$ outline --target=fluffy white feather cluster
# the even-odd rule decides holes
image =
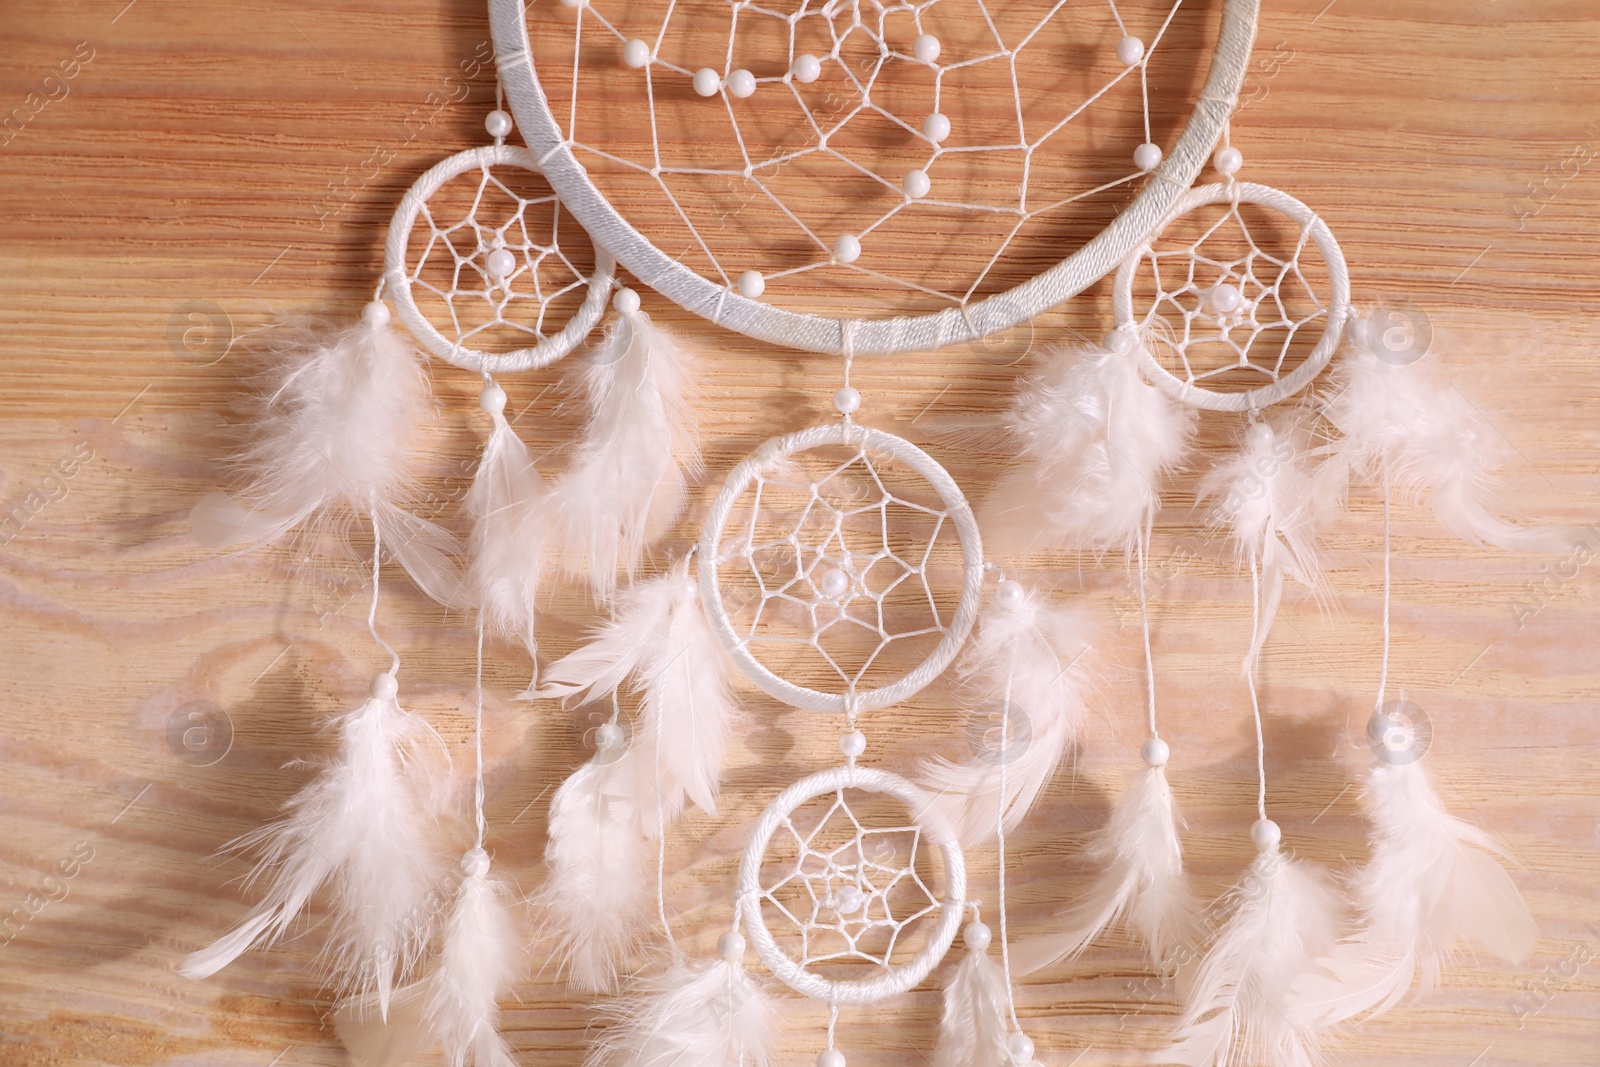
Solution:
[[[1079,661],[1088,648],[1089,623],[1080,611],[1053,604],[1012,581],[1003,583],[982,615],[971,642],[963,652],[957,667],[970,708],[1007,735],[995,738],[984,735],[972,754],[960,763],[940,758],[923,763],[921,782],[964,847],[977,847],[997,835],[1003,818],[1006,832],[1014,831],[1057,770],[1068,748],[1074,743],[1086,715],[1084,695],[1088,682]]]
[[[416,350],[388,327],[385,312],[368,314],[360,324],[341,331],[306,323],[274,327],[263,335],[272,357],[253,416],[252,438],[235,462],[249,482],[237,501],[218,492],[202,498],[191,511],[191,532],[199,543],[212,547],[268,544],[309,523],[344,525],[361,518],[373,523],[385,549],[406,569],[422,592],[445,604],[461,603],[458,541],[445,530],[407,510],[417,492],[412,476],[415,439],[433,413],[426,376]]]
[[[1049,548],[1126,551],[1132,545],[1158,503],[1162,477],[1184,458],[1195,423],[1195,415],[1140,378],[1135,354],[1091,349],[1054,352],[1037,375],[1020,390],[1005,421],[1018,457],[985,504],[981,516],[987,545],[1005,555]]]

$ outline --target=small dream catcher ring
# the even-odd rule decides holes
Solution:
[[[981,537],[973,511],[951,475],[922,449],[895,435],[840,420],[770,440],[734,468],[709,509],[698,548],[700,594],[710,626],[739,669],[768,695],[800,709],[853,714],[894,705],[919,691],[947,669],[971,631],[981,598],[984,565]],[[752,650],[763,643],[809,646],[825,659],[841,692],[805,686],[781,676]],[[759,553],[774,546],[784,557],[771,578],[758,577],[760,603],[749,626],[736,630],[720,577],[736,565],[758,572]],[[952,530],[959,549],[960,587],[953,610],[941,611],[929,581],[935,547]],[[860,670],[845,670],[823,648],[829,629],[840,624],[868,633],[876,643]],[[757,535],[763,509],[775,494],[778,485],[798,493],[796,526],[769,539]],[[807,452],[843,447],[850,457],[819,479],[784,481],[786,468]],[[891,671],[881,653],[894,643],[920,641],[933,645],[915,666],[877,684],[868,684],[867,669]],[[908,471],[935,494],[926,504],[899,499],[886,485],[889,469]],[[824,491],[849,467],[865,488],[864,497],[842,504],[824,498]],[[756,632],[769,605],[790,609],[796,616],[778,636]],[[886,608],[891,596],[905,596],[918,615],[901,630]],[[898,527],[919,521],[926,532],[910,547],[889,544]],[[730,522],[736,505],[748,505],[748,521]],[[845,527],[854,520],[862,543],[848,539]],[[893,580],[875,581],[873,574],[895,567]]]
[[[1175,400],[1192,407],[1236,413],[1262,410],[1301,391],[1322,371],[1340,345],[1350,312],[1350,283],[1344,254],[1326,223],[1303,202],[1273,187],[1230,181],[1198,187],[1182,198],[1168,225],[1187,214],[1212,205],[1228,205],[1222,220],[1207,229],[1194,244],[1172,251],[1156,251],[1160,232],[1143,245],[1118,268],[1113,287],[1113,311],[1118,331],[1142,339],[1139,358],[1144,375]],[[1299,230],[1295,246],[1288,256],[1275,256],[1258,247],[1239,206],[1253,205],[1284,217]],[[1246,254],[1225,260],[1204,254],[1199,247],[1232,219],[1250,248]],[[1215,375],[1242,369],[1257,371],[1269,379],[1264,385],[1225,392],[1208,384]],[[1321,320],[1322,334],[1293,369],[1283,370],[1298,331]],[[1230,349],[1237,357],[1217,368],[1197,372],[1189,356],[1203,345]],[[1315,283],[1307,277],[1301,255],[1314,247],[1326,273],[1327,296],[1317,293]],[[1141,272],[1147,272],[1157,291],[1145,308],[1135,311],[1135,283]],[[1184,372],[1180,377],[1154,356],[1153,347],[1169,352]],[[1172,258],[1182,264],[1175,281],[1162,265]],[[1252,361],[1257,349],[1269,350],[1270,362],[1266,367]],[[1304,315],[1288,307],[1293,300],[1309,306]]]
[[[385,253],[385,288],[402,322],[430,353],[458,367],[475,373],[500,374],[543,368],[566,355],[581,343],[603,316],[614,281],[615,262],[599,244],[594,245],[594,266],[586,281],[559,248],[561,208],[552,193],[549,200],[557,222],[547,245],[526,234],[525,202],[503,186],[499,188],[519,202],[518,212],[497,227],[478,223],[475,213],[449,229],[470,227],[472,249],[465,255],[443,236],[427,204],[451,180],[477,171],[481,176],[475,212],[497,167],[517,168],[544,177],[530,151],[517,145],[495,144],[471,149],[444,159],[424,173],[405,194],[390,222]],[[504,352],[481,351],[467,344],[477,330],[463,326],[454,306],[458,295],[485,301],[492,314],[488,325],[509,325],[537,339],[533,345]],[[558,331],[546,333],[542,324],[550,296],[539,289],[539,261],[552,254],[561,258],[576,280],[562,290],[587,286],[581,304]],[[442,291],[421,278],[425,258],[442,244],[453,260],[451,289]],[[418,306],[414,287],[427,288],[449,308],[457,338],[444,335]],[[425,219],[433,235],[416,263],[409,262],[408,250],[417,224]],[[531,327],[517,320],[514,312],[531,299],[540,304],[536,323]],[[514,292],[514,283],[524,276],[532,277],[536,293],[530,298]],[[461,277],[465,272],[481,283],[481,287],[462,288]],[[569,232],[582,235],[578,225],[569,219]]]
[[[834,1005],[866,1005],[908,991],[922,982],[946,955],[960,927],[966,905],[966,866],[960,846],[921,790],[897,774],[850,764],[813,774],[784,789],[762,813],[741,861],[737,891],[745,929],[752,946],[773,975],[801,994]],[[910,811],[911,823],[888,829],[864,828],[845,797],[846,789],[875,794],[904,805]],[[793,869],[772,885],[763,885],[763,864],[780,827],[792,833],[798,852]],[[871,961],[882,971],[865,979],[831,979],[814,968],[830,960]],[[924,840],[935,846],[942,861],[942,893],[929,890],[916,867]],[[800,959],[780,947],[763,913],[766,905],[800,931]],[[854,831],[848,841],[821,853],[817,837],[840,813]],[[796,827],[794,817],[809,801],[830,796],[835,799],[814,828]],[[903,863],[875,853],[872,835],[895,835],[910,847]],[[932,923],[920,948],[903,963],[895,960],[906,951],[900,935],[922,919]],[[777,896],[785,886],[802,886],[810,913],[799,916]],[[916,905],[891,902],[893,892],[914,887]],[[861,947],[862,940],[877,933],[879,956]],[[818,940],[838,951],[818,951]],[[905,913],[897,917],[893,911],[903,905]],[[838,903],[848,893],[849,903]]]

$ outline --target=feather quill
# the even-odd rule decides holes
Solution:
[[[360,708],[336,720],[340,750],[317,777],[288,802],[286,817],[243,837],[228,847],[257,851],[260,858],[248,881],[267,880],[267,891],[249,918],[213,945],[188,956],[179,968],[187,978],[207,978],[254,944],[270,945],[283,936],[319,888],[330,884],[333,898],[332,932],[324,953],[341,992],[374,994],[381,1015],[387,1016],[391,992],[412,974],[431,935],[438,871],[426,838],[427,819],[418,786],[438,788],[422,749],[432,735],[424,721],[401,710],[393,697],[373,696]]]
[[[416,492],[410,472],[415,434],[431,413],[426,376],[415,350],[387,326],[385,313],[338,332],[307,325],[279,327],[267,333],[272,363],[254,419],[253,439],[235,462],[251,481],[239,501],[217,492],[202,498],[191,511],[191,535],[206,547],[253,547],[278,540],[302,524],[367,518],[379,527],[385,545],[425,594],[447,605],[460,602],[456,539],[445,530],[403,509]]]
[[[1357,935],[1341,942],[1295,985],[1294,1002],[1309,1025],[1326,1026],[1363,1016],[1379,1015],[1400,1001],[1419,977],[1422,993],[1432,988],[1461,941],[1471,939],[1507,962],[1520,962],[1530,955],[1537,939],[1537,927],[1517,888],[1495,857],[1505,854],[1483,830],[1448,814],[1420,763],[1376,763],[1368,783],[1372,846],[1371,860],[1355,875],[1353,887],[1363,920]]]
[[[698,475],[700,466],[691,395],[693,361],[690,354],[640,310],[620,314],[603,341],[588,356],[581,378],[591,420],[570,464],[553,487],[549,500],[556,557],[570,574],[587,578],[597,598],[608,601],[615,591],[619,569],[631,576],[645,548],[677,520],[686,497],[686,475]]]
[[[504,885],[489,876],[489,857],[476,847],[463,858],[464,874],[445,928],[440,956],[428,979],[425,1012],[430,1028],[443,1046],[447,1067],[513,1067],[515,1061],[497,1028],[500,1014],[497,999],[508,991],[515,972],[514,951],[519,944]]]
[[[1008,581],[983,614],[973,640],[958,663],[958,674],[979,712],[1002,720],[1007,735],[996,744],[987,736],[962,763],[939,758],[923,763],[921,781],[965,848],[979,845],[996,835],[1003,812],[1006,831],[1014,830],[1057,770],[1066,750],[1075,740],[1086,714],[1083,699],[1086,678],[1077,663],[1087,648],[1085,618],[1075,610],[1056,606]]]
[[[1370,320],[1362,320],[1334,371],[1335,390],[1324,406],[1324,414],[1341,435],[1329,449],[1352,477],[1388,484],[1401,495],[1426,502],[1440,525],[1467,543],[1492,545],[1510,551],[1567,553],[1575,546],[1579,532],[1567,527],[1523,527],[1504,520],[1491,509],[1496,472],[1504,461],[1496,433],[1478,409],[1452,384],[1439,378],[1430,358],[1403,364],[1378,357],[1373,344],[1361,342],[1362,332],[1376,328]]]
[[[1051,921],[1057,931],[1025,940],[1011,950],[1014,972],[1025,975],[1079,955],[1102,931],[1119,921],[1143,944],[1154,968],[1170,971],[1181,951],[1193,943],[1198,927],[1199,908],[1184,871],[1175,802],[1162,766],[1149,766],[1140,771],[1117,798],[1105,835],[1088,848],[1086,859],[1101,871],[1082,899]]]
[[[1182,460],[1195,424],[1195,415],[1140,378],[1134,354],[1091,349],[1056,353],[1015,399],[1006,421],[1020,453],[1020,463],[1004,475],[981,512],[987,544],[1005,554],[1046,548],[1128,550],[1158,502],[1161,476]]]
[[[601,1007],[601,1013],[613,1023],[602,1034],[587,1061],[588,1067],[766,1067],[771,1057],[770,1029],[773,1012],[771,1001],[737,961],[694,963],[677,960],[660,976],[641,980],[638,991]]]
[[[386,1018],[379,1013],[375,996],[367,994],[340,1000],[333,1013],[335,1031],[355,1067],[400,1067],[410,1062],[434,1042],[426,1016],[427,983],[424,979],[396,990],[392,994]]]
[[[545,486],[524,444],[504,416],[505,392],[493,382],[486,385],[479,402],[493,422],[472,483],[464,499],[464,507],[472,522],[468,579],[484,621],[496,632],[523,640],[534,653],[535,598],[543,569],[544,511]]]
[[[987,952],[992,934],[986,926],[974,921],[964,933],[968,951],[952,975],[944,991],[938,1041],[933,1056],[933,1067],[1010,1067],[1014,1062],[1008,1050],[1008,1028],[1007,1021],[1008,989],[1004,971]]]
[[[558,789],[551,806],[546,851],[547,878],[535,901],[542,913],[541,933],[556,943],[556,956],[573,987],[589,993],[612,990],[626,956],[641,937],[647,921],[647,884],[644,871],[649,851],[647,839],[639,827],[633,752],[604,749],[579,769]]]
[[[640,719],[634,731],[628,764],[642,779],[636,784],[637,810],[643,831],[654,837],[662,823],[677,819],[688,800],[713,815],[735,710],[729,687],[725,657],[701,610],[697,583],[684,558],[664,576],[632,587],[619,598],[613,620],[600,627],[588,644],[546,668],[541,688],[528,695],[587,701],[608,697],[630,681],[639,698]]]
[[[1172,1045],[1152,1058],[1155,1063],[1202,1067],[1242,1067],[1259,1063],[1278,1067],[1312,1067],[1320,1061],[1317,1031],[1296,1024],[1286,995],[1293,982],[1334,943],[1338,921],[1336,895],[1323,872],[1283,855],[1274,845],[1259,852],[1244,880],[1230,892],[1231,914],[1198,967]]]

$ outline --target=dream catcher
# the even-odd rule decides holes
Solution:
[[[326,963],[340,1034],[360,1064],[397,1064],[432,1043],[457,1067],[515,1062],[496,1025],[520,953],[519,912],[485,849],[482,664],[492,637],[521,646],[537,665],[524,699],[611,707],[589,758],[552,797],[543,883],[530,900],[536,933],[574,989],[608,996],[593,1062],[648,1067],[770,1063],[780,986],[828,1007],[818,1067],[844,1067],[848,1011],[905,993],[941,973],[945,1009],[930,1055],[940,1067],[1022,1067],[1036,1055],[1014,1009],[1011,978],[1078,954],[1112,924],[1125,926],[1164,974],[1198,957],[1167,1063],[1307,1063],[1330,1026],[1392,1006],[1469,936],[1512,960],[1530,951],[1534,926],[1486,835],[1446,813],[1420,766],[1380,755],[1371,777],[1374,856],[1354,880],[1354,921],[1326,874],[1287,854],[1269,809],[1256,670],[1288,584],[1327,596],[1316,548],[1354,485],[1379,486],[1385,513],[1384,645],[1373,736],[1404,730],[1387,702],[1390,496],[1421,498],[1454,534],[1507,548],[1565,550],[1568,533],[1513,526],[1488,507],[1493,456],[1474,410],[1419,366],[1391,360],[1353,309],[1345,260],[1327,224],[1293,196],[1239,179],[1244,160],[1226,131],[1255,34],[1256,4],[1231,0],[1214,16],[1171,1],[1075,6],[979,0],[807,0],[785,5],[490,0],[503,100],[485,123],[493,143],[441,161],[404,196],[389,228],[384,278],[355,328],[265,332],[274,368],[238,498],[210,497],[195,509],[195,533],[212,544],[264,545],[315,523],[372,530],[372,636],[392,657],[362,707],[338,720],[339,749],[276,822],[238,842],[258,852],[262,902],[235,930],[182,966],[196,978],[288,933],[319,894],[332,904]],[[1185,874],[1145,596],[1148,558],[1164,480],[1189,461],[1199,411],[1237,418],[1238,449],[1202,478],[1200,492],[1250,580],[1252,631],[1241,664],[1257,738],[1256,859],[1225,900],[1226,924],[1210,935]],[[1002,573],[997,556],[1051,548],[1123,555],[1137,572],[1149,737],[1101,840],[1085,853],[1100,875],[1046,936],[1010,943],[1005,844],[1057,772],[1084,722],[1090,622]],[[1020,391],[1005,424],[1015,461],[977,511],[937,459],[899,436],[859,424],[854,358],[965,343],[1034,319],[1110,275],[1114,323],[1102,346],[1055,354]],[[750,832],[714,960],[691,960],[674,942],[665,890],[666,839],[690,805],[714,815],[745,684],[794,709],[838,717],[841,764],[803,775],[773,798]],[[661,545],[699,480],[696,358],[644,312],[644,288],[750,338],[843,357],[835,420],[772,438],[726,474],[693,545]],[[432,840],[450,776],[432,728],[399,706],[398,658],[377,634],[378,582],[384,550],[433,598],[476,619],[474,838],[452,876]],[[432,410],[418,350],[479,377],[487,433],[455,536],[420,504],[412,437]],[[966,709],[997,722],[997,750],[898,770],[869,763],[865,726],[949,674]],[[558,474],[538,470],[494,377],[547,366],[583,346],[610,306],[613,318],[570,376],[589,418]],[[584,646],[538,670],[538,594],[549,580],[578,582],[607,615]],[[991,846],[999,855],[992,931],[969,890],[966,855]],[[1193,101],[1166,99],[1154,86],[1201,82]],[[665,961],[638,973],[641,946]],[[1209,160],[1218,180],[1192,187]]]

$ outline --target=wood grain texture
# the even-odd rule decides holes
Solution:
[[[306,775],[282,764],[326,750],[318,722],[349,705],[380,662],[364,632],[362,564],[325,556],[303,565],[287,549],[216,559],[187,543],[184,512],[218,475],[238,368],[184,329],[191,301],[242,332],[285,310],[358,308],[377,274],[387,213],[411,179],[442,154],[475,143],[493,83],[480,77],[469,102],[438,107],[428,97],[488,35],[481,4],[464,0],[71,1],[0,6],[0,106],[32,116],[0,133],[0,499],[17,520],[0,545],[1,913],[26,915],[0,946],[0,1063],[23,1065],[343,1064],[324,996],[307,976],[318,933],[246,958],[205,984],[179,979],[173,963],[243,915],[238,860],[208,860],[222,842],[269,819]],[[1252,178],[1288,189],[1321,211],[1345,246],[1359,296],[1425,307],[1453,373],[1515,450],[1504,500],[1527,520],[1590,523],[1600,514],[1600,165],[1600,15],[1587,0],[1284,1],[1265,4],[1252,97],[1233,127]],[[1409,509],[1396,513],[1394,685],[1427,710],[1436,733],[1428,761],[1448,805],[1504,842],[1543,934],[1536,957],[1521,967],[1465,957],[1435,994],[1350,1034],[1335,1049],[1338,1064],[1600,1064],[1600,680],[1594,667],[1600,608],[1592,566],[1554,578],[1545,561],[1460,546]],[[1263,691],[1277,816],[1296,852],[1342,871],[1365,856],[1355,780],[1379,647],[1379,506],[1363,494],[1332,540],[1334,612],[1293,596],[1267,649]],[[1236,663],[1249,629],[1248,587],[1194,521],[1192,471],[1178,480],[1156,535],[1156,656],[1193,867],[1204,891],[1218,893],[1247,863],[1254,762]],[[1100,699],[1074,770],[1054,785],[1008,855],[1014,931],[1033,929],[1086,879],[1072,855],[1098,826],[1140,734],[1137,613],[1116,561],[1040,556],[1027,577],[1086,603],[1102,622]],[[831,729],[753,698],[720,818],[691,817],[667,856],[675,927],[691,948],[709,947],[747,824],[780,785],[829,760]],[[1174,997],[1114,938],[1022,987],[1018,1008],[1047,1065],[1132,1063],[1159,1043]],[[538,883],[545,799],[582,750],[571,718],[510,702],[529,674],[526,659],[502,647],[489,662],[490,838],[499,866],[527,889]],[[706,351],[712,376],[704,429],[711,470],[724,470],[763,437],[819,418],[833,387],[815,359],[764,349],[663,309],[660,315]],[[466,755],[472,628],[414,595],[396,575],[386,584],[385,627],[405,657],[407,693]],[[905,429],[924,411],[985,413],[1003,406],[1018,370],[962,352],[876,359],[855,371],[878,426]],[[592,1016],[547,970],[520,982],[504,1023],[524,1063],[578,1065]],[[923,1064],[938,1013],[933,987],[846,1021],[852,1067]],[[875,753],[891,766],[960,744],[944,687],[875,725]],[[480,435],[469,375],[440,371],[439,493]],[[174,755],[168,723],[208,704],[225,712],[235,732],[226,758],[203,768]],[[569,649],[593,613],[574,592],[557,590],[549,607],[548,654]],[[1110,299],[1104,282],[1039,329],[1103,329]],[[785,1063],[811,1063],[824,1018],[802,1009],[784,1035]],[[523,427],[539,452],[571,437],[575,417],[543,408]],[[951,471],[976,492],[995,479],[993,458],[957,451]],[[519,410],[559,378],[555,370],[506,383]],[[993,900],[994,857],[974,855],[975,896]],[[41,79],[79,56],[65,93]]]

